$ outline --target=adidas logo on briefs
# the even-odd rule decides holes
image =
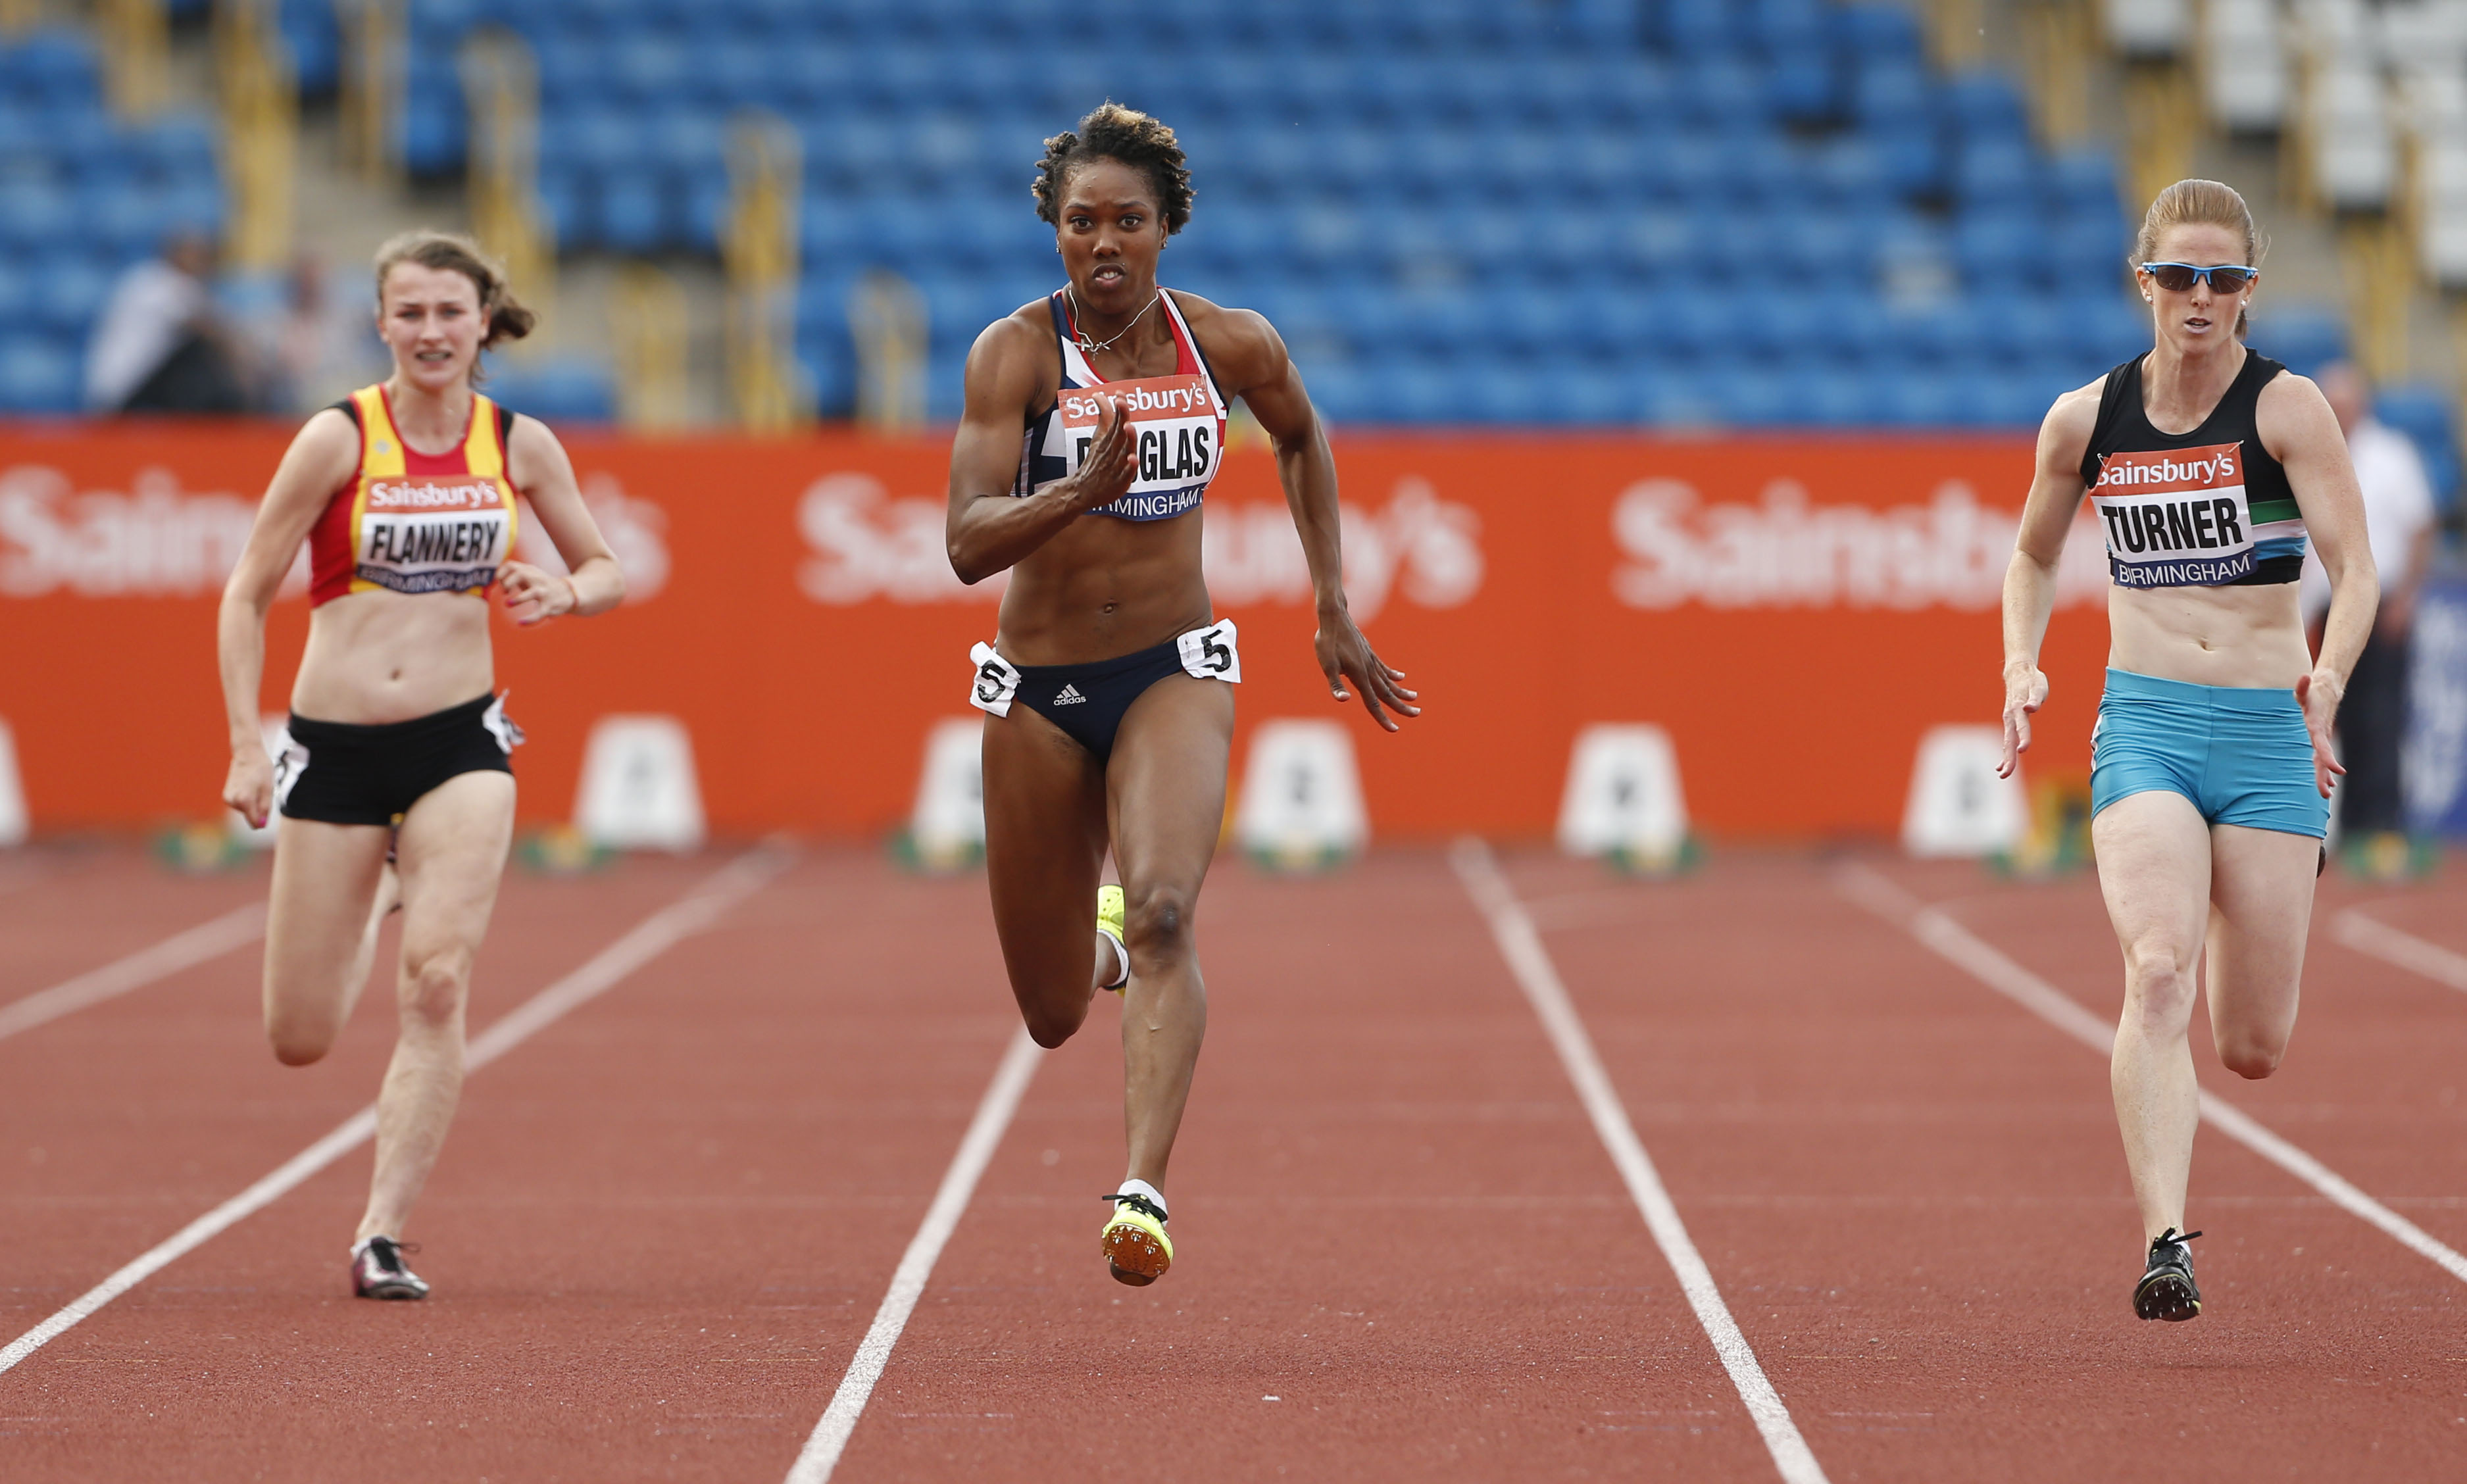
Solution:
[[[1075,689],[1075,686],[1066,683],[1065,686],[1055,695],[1052,705],[1085,704],[1087,698]]]

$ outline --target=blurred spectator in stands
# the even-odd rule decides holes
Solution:
[[[161,254],[130,267],[115,286],[96,325],[87,358],[86,402],[92,411],[237,413],[246,410],[249,399],[240,359],[215,308],[209,282],[215,260],[215,246],[202,235],[183,230],[168,239]]]
[[[283,412],[315,412],[377,380],[385,380],[385,343],[377,339],[377,304],[374,293],[339,292],[332,275],[314,252],[303,252],[293,260],[286,283],[286,302],[271,353],[271,384],[266,392],[266,407]]]
[[[2338,817],[2345,859],[2367,874],[2386,875],[2404,868],[2405,851],[2375,850],[2375,836],[2397,836],[2405,827],[2400,761],[2408,712],[2410,641],[2415,602],[2430,566],[2436,530],[2436,508],[2422,458],[2409,437],[2378,420],[2372,414],[2369,385],[2355,365],[2340,360],[2321,369],[2315,377],[2346,435],[2365,510],[2368,543],[2378,571],[2382,593],[2375,629],[2350,678],[2338,721],[2341,758],[2348,771],[2338,792]],[[2330,598],[2329,584],[2317,557],[2307,554],[2302,598],[2306,619],[2316,641]]]

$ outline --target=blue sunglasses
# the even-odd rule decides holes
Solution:
[[[2200,266],[2177,262],[2145,262],[2139,266],[2161,287],[2171,292],[2187,292],[2199,281],[2206,282],[2217,292],[2231,295],[2240,293],[2259,277],[2258,269],[2238,265]]]

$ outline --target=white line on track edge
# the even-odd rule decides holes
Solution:
[[[2115,1029],[2080,1004],[1975,934],[1940,908],[1928,906],[1873,868],[1853,863],[1838,871],[1835,882],[1845,896],[1906,931],[1924,945],[2101,1055],[2112,1054]],[[2462,1280],[2467,1282],[2467,1257],[2433,1237],[2228,1101],[2205,1089],[2199,1091],[2201,1116],[2212,1126],[2301,1181],[2334,1203]]]
[[[1451,861],[1467,892],[1487,918],[1499,950],[1539,1017],[1605,1147],[1787,1484],[1825,1484],[1825,1474],[1738,1327],[1643,1146],[1534,925],[1482,840],[1468,836],[1452,849]]]
[[[718,917],[786,867],[794,856],[782,848],[762,846],[739,856],[711,875],[686,896],[653,913],[601,952],[499,1020],[468,1045],[465,1070],[476,1071],[564,1014],[609,989],[680,940],[712,925]],[[9,1371],[57,1337],[168,1265],[276,1201],[373,1135],[376,1114],[371,1104],[237,1196],[200,1217],[0,1350],[0,1374]]]
[[[947,1241],[967,1207],[980,1178],[1001,1141],[1042,1056],[1024,1028],[1014,1034],[924,1218],[902,1257],[874,1317],[833,1395],[787,1476],[787,1484],[825,1484],[835,1468]]]
[[[2467,991],[2467,956],[2382,922],[2351,908],[2339,912],[2333,920],[2333,936],[2342,945],[2409,970],[2456,990]]]
[[[114,961],[0,1007],[0,1040],[143,987],[257,940],[264,931],[266,905],[256,901]]]

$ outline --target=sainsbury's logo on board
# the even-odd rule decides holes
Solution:
[[[0,596],[27,598],[63,592],[89,597],[198,597],[217,593],[239,559],[253,525],[257,503],[233,493],[187,491],[171,470],[152,466],[137,471],[126,489],[79,489],[66,473],[38,463],[0,467]],[[305,546],[283,585],[284,596],[306,592],[307,566]]]
[[[1770,483],[1757,503],[1707,503],[1692,485],[1675,479],[1650,479],[1630,486],[1613,506],[1612,532],[1622,560],[1612,572],[1613,594],[1627,607],[1666,611],[1695,602],[1713,609],[1951,609],[1980,613],[1997,608],[2019,525],[2019,509],[1982,506],[1965,482],[1945,481],[1927,504],[1908,503],[1879,509],[1861,505],[1815,505],[1801,483],[1784,478]],[[2100,601],[2108,582],[2102,544],[2086,514],[2078,520],[2058,570],[2058,604]]]

